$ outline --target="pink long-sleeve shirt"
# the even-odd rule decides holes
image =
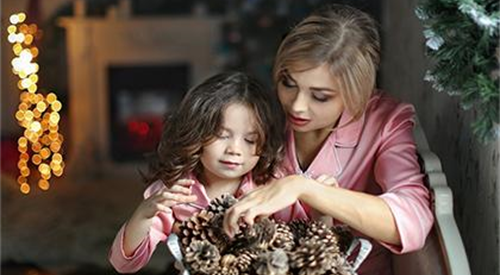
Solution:
[[[413,137],[414,118],[415,114],[414,109],[411,105],[402,103],[382,93],[376,92],[371,98],[363,115],[359,120],[349,123],[352,117],[346,111],[340,118],[339,127],[329,135],[307,170],[302,171],[298,165],[293,131],[288,131],[287,151],[283,168],[285,175],[301,174],[307,177],[316,178],[323,174],[334,176],[338,181],[341,188],[359,191],[379,196],[387,203],[394,217],[401,240],[401,246],[395,246],[385,243],[372,240],[373,248],[368,259],[360,266],[359,274],[392,274],[391,270],[390,251],[397,254],[404,253],[420,249],[424,244],[427,235],[433,225],[433,215],[430,208],[430,195],[423,182],[423,178],[417,158],[416,147]],[[309,213],[310,207],[302,203],[302,207]]]

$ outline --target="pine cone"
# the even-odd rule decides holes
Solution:
[[[270,245],[274,237],[276,230],[276,226],[274,222],[267,218],[265,218],[249,227],[243,229],[242,233],[237,236],[238,241],[245,240],[242,242],[247,244],[245,245],[248,247],[260,249],[267,249]]]
[[[185,260],[189,268],[195,273],[210,274],[215,271],[219,268],[220,254],[217,248],[212,244],[205,240],[201,241],[193,241],[186,249]]]
[[[221,267],[212,274],[214,275],[239,275],[239,270],[237,268],[233,267]]]
[[[222,257],[222,258],[220,262],[220,268],[213,274],[216,275],[239,275],[239,271],[237,267],[236,266],[237,261],[235,260],[237,259],[235,255],[231,254],[227,254]]]
[[[333,263],[331,269],[327,271],[326,275],[356,275],[356,273],[353,269],[352,266],[343,255],[339,254],[335,254],[333,258]]]
[[[235,265],[241,273],[250,273],[250,268],[252,264],[258,257],[259,253],[257,250],[253,249],[245,248],[247,249],[243,249],[238,252]]]
[[[230,267],[235,266],[236,260],[237,259],[235,255],[231,254],[225,254],[221,259],[220,265],[223,267]]]
[[[340,225],[336,226],[332,229],[334,233],[338,236],[338,245],[341,252],[345,254],[350,246],[354,238],[354,237],[351,231],[348,226],[344,225]]]
[[[226,253],[227,246],[231,244],[231,240],[228,235],[224,232],[223,227],[223,225],[224,213],[218,213],[220,214],[215,214],[215,215],[211,220],[209,226],[207,230],[209,239],[212,243],[216,245],[222,253]]]
[[[290,254],[290,266],[293,268],[298,270],[298,275],[322,275],[332,268],[334,259],[336,252],[338,255],[337,247],[329,246],[324,242],[320,241],[319,238],[314,237],[307,239],[302,239],[300,245]]]
[[[213,213],[202,210],[185,221],[181,224],[179,236],[182,248],[186,249],[194,241],[209,240],[209,236],[214,234],[210,228],[210,224],[213,217]]]
[[[288,224],[289,227],[293,234],[295,243],[298,244],[300,239],[301,239],[304,237],[305,237],[308,226],[308,222],[304,220],[294,220]]]
[[[275,249],[282,249],[286,251],[291,251],[295,245],[294,240],[294,236],[289,226],[283,223],[279,222],[277,223],[276,224],[276,229],[275,234],[272,241],[271,240],[270,248],[274,250]]]
[[[327,225],[320,221],[314,221],[309,224],[309,225],[306,231],[305,238],[306,239],[315,238],[320,241],[325,243],[327,246],[331,246],[337,248],[338,251],[338,238],[337,236],[332,229],[330,229]]]
[[[225,211],[238,201],[237,200],[233,195],[228,194],[224,194],[220,197],[216,198],[212,200],[206,210],[215,214],[225,213]]]
[[[285,251],[281,249],[277,249],[277,250],[261,253],[258,258],[255,264],[255,268],[257,275],[283,275],[287,274],[288,270],[289,270],[288,257]]]

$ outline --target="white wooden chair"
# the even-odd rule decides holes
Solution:
[[[419,275],[423,274],[428,275],[471,275],[467,257],[460,234],[455,221],[453,213],[453,195],[451,189],[448,187],[446,177],[442,170],[440,159],[430,150],[424,131],[417,120],[414,132],[416,142],[419,155],[421,159],[421,166],[426,175],[426,180],[432,195],[432,205],[435,217],[435,223],[426,241],[425,246],[421,250],[403,255],[397,255],[393,256],[393,266],[395,275]]]

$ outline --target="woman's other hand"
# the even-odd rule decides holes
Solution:
[[[261,217],[266,217],[294,203],[299,197],[302,191],[306,179],[301,176],[293,175],[276,180],[264,186],[258,188],[249,193],[238,202],[226,211],[223,224],[225,232],[231,237],[235,235],[239,229],[239,222],[243,222],[249,225],[253,225],[255,219]]]

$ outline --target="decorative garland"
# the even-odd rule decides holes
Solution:
[[[471,125],[474,133],[482,143],[486,143],[500,136],[499,121],[499,83],[500,75],[499,64],[500,60],[499,37],[500,17],[499,4],[498,0],[424,0],[415,11],[418,18],[423,21],[427,49],[427,55],[432,59],[432,68],[428,70],[424,79],[432,83],[432,87],[439,92],[445,91],[451,96],[459,96],[461,105],[464,110],[474,109],[476,115],[475,120]]]
[[[19,160],[17,164],[21,175],[17,179],[20,191],[24,194],[30,194],[32,184],[28,181],[35,179],[34,170],[39,170],[38,188],[46,192],[50,187],[49,179],[54,175],[58,177],[62,176],[65,165],[61,151],[64,137],[59,133],[60,112],[62,104],[54,93],[49,93],[45,96],[38,92],[38,76],[39,66],[35,60],[39,54],[39,49],[33,44],[39,32],[37,24],[28,24],[24,21],[28,18],[24,12],[12,14],[9,18],[10,24],[7,29],[8,34],[7,39],[13,45],[12,49],[14,56],[11,62],[12,66],[12,72],[19,77],[18,86],[20,93],[20,103],[16,112],[15,116],[20,126],[25,129],[22,136],[18,139]]]

